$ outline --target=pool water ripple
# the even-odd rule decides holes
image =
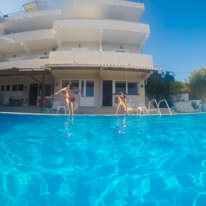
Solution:
[[[76,116],[72,117],[66,116],[16,115],[7,114],[0,114],[0,156],[0,205],[5,206],[74,206],[119,206],[123,205],[134,206],[206,206],[206,114],[167,116],[160,117],[154,116]]]

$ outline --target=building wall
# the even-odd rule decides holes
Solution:
[[[103,51],[113,51],[114,49],[118,49],[123,48],[121,49],[126,50],[131,53],[142,53],[141,47],[140,49],[137,45],[128,44],[112,43],[103,43],[102,48]]]
[[[7,105],[9,103],[9,99],[20,99],[29,98],[30,84],[39,84],[38,82],[27,76],[17,76],[15,77],[0,77],[0,94],[2,99],[3,97],[3,105]],[[18,84],[24,84],[24,90],[22,91],[1,91],[1,85],[15,85]],[[54,83],[54,79],[52,76],[46,75],[45,78],[45,84],[52,84]],[[35,78],[41,82],[42,80],[42,76],[34,76]]]
[[[177,108],[177,112],[184,113],[200,112],[201,112],[201,100],[192,100],[194,101],[198,104],[196,105],[199,105],[198,109],[194,110],[194,109],[191,105],[192,101],[180,102],[174,102],[174,106]]]
[[[100,106],[100,90],[101,92],[100,86],[101,86],[99,77],[98,76],[98,72],[86,71],[88,72],[83,71],[79,72],[71,71],[62,71],[60,72],[54,72],[53,74],[55,78],[55,85],[58,84],[55,87],[54,92],[55,92],[59,91],[62,87],[62,80],[94,80],[95,84],[95,105],[96,107]],[[60,101],[62,101],[63,104],[65,104],[65,94],[62,94],[55,96],[55,100]],[[80,99],[80,95],[76,95],[77,102],[79,103]]]
[[[57,49],[60,51],[65,51],[75,49],[86,49],[95,51],[99,51],[100,49],[100,44],[98,43],[93,43],[77,42],[69,43],[63,42],[61,46]],[[113,50],[117,49],[121,50],[119,49],[127,50],[128,52],[135,53],[142,53],[141,47],[140,49],[137,45],[126,44],[114,43],[103,43],[102,46],[102,50],[105,51],[115,51]]]
[[[113,97],[112,102],[113,100],[113,106],[116,107],[118,103],[115,103],[115,97],[119,97],[119,94],[114,94],[115,93],[115,89],[114,84],[115,84],[115,80],[120,81],[127,81],[138,82],[138,95],[128,95],[128,100],[130,99],[131,102],[134,103],[135,107],[137,107],[139,103],[145,103],[145,97],[144,80],[141,80],[138,74],[137,73],[131,72],[118,72],[108,71],[102,74],[99,73],[99,71],[55,71],[54,70],[53,75],[55,78],[55,85],[57,85],[54,90],[55,92],[59,91],[62,87],[62,80],[94,80],[95,82],[95,107],[99,107],[102,106],[102,81],[105,80],[113,80]],[[61,94],[56,96],[55,95],[55,100],[58,101],[62,101],[62,104],[66,105],[65,102],[65,94]],[[79,95],[76,95],[77,102],[79,103],[80,97]]]
[[[32,51],[31,53],[25,52],[17,52],[6,54],[5,53],[2,57],[2,61],[14,61],[29,59],[35,59],[40,57],[38,56],[42,56],[45,55],[45,52],[48,56],[50,51],[46,50],[41,50],[39,51]]]

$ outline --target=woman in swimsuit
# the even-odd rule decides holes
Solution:
[[[119,98],[119,105],[117,106],[116,115],[118,115],[120,107],[123,106],[125,112],[127,115],[127,108],[126,103],[127,105],[127,99],[125,94],[124,96],[124,94],[121,90]]]
[[[67,87],[63,88],[54,94],[57,95],[61,92],[64,91],[66,92],[66,101],[69,113],[69,115],[71,114],[70,109],[70,103],[71,105],[72,111],[72,115],[74,115],[75,101],[75,97],[74,92],[77,91],[81,93],[82,95],[83,97],[83,95],[82,91],[76,88],[74,88],[72,83],[69,83]]]

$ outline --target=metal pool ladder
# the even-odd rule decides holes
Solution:
[[[172,113],[166,100],[167,99],[164,99],[160,101],[159,100],[158,107],[160,107],[160,104],[163,102],[165,102],[166,105],[171,116],[172,116]]]
[[[148,108],[148,110],[149,114],[152,109],[151,108],[151,103],[154,102],[156,104],[157,108],[157,110],[160,116],[161,116],[161,112],[159,108],[159,104],[157,103],[156,99],[153,99],[149,101]]]
[[[158,113],[159,113],[160,117],[162,116],[160,109],[160,104],[163,102],[165,102],[171,116],[172,116],[172,113],[166,100],[167,99],[163,99],[158,102],[160,103],[157,103],[156,99],[153,99],[149,101],[148,108],[148,110],[149,114],[151,110],[152,111],[151,107],[151,103],[154,102],[156,104]]]

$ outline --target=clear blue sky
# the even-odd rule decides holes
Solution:
[[[154,65],[162,68],[166,71],[171,71],[175,73],[175,79],[183,81],[188,78],[193,70],[202,66],[206,67],[206,15],[205,17],[206,0],[178,0],[174,1],[168,0],[144,0],[145,6],[145,11],[141,20],[141,22],[147,23],[150,25],[151,33],[150,37],[144,47],[143,52],[146,54],[151,54],[153,57]],[[30,0],[0,0],[0,11],[4,14],[15,12],[20,10],[23,4],[30,2]],[[46,0],[54,3],[56,0]]]

